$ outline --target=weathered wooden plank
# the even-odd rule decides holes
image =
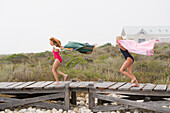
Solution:
[[[144,84],[139,84],[139,87],[133,87],[129,89],[132,91],[139,91],[146,85]]]
[[[132,95],[141,96],[151,96],[162,97],[166,97],[164,98],[170,97],[170,93],[168,92],[160,92],[154,91],[150,92],[149,90],[149,92],[140,90],[141,91],[133,91],[129,90],[125,91],[116,90],[106,89],[93,89],[93,92],[96,93],[113,93],[123,95],[129,95],[134,96]]]
[[[70,81],[60,81],[59,83],[61,84],[55,85],[53,83],[44,87],[44,89],[53,89],[64,88],[65,86],[65,84],[72,82]]]
[[[148,104],[155,105],[165,106],[169,106],[170,104],[170,100],[165,100],[163,101],[157,101],[147,102]]]
[[[154,91],[165,91],[167,87],[167,85],[157,85],[154,89]]]
[[[38,94],[42,93],[46,94],[53,93],[64,92],[64,88],[59,88],[55,89],[26,89],[22,90],[24,89],[20,90],[12,90],[14,89],[8,90],[0,90],[0,93],[3,94],[23,94],[27,93],[28,94]]]
[[[0,89],[5,89],[9,86],[16,83],[17,82],[0,82]]]
[[[44,81],[39,81],[37,82],[36,82],[33,84],[26,86],[25,89],[34,89],[32,88],[37,87],[46,82]]]
[[[79,82],[73,82],[69,84],[69,87],[72,88],[84,88],[88,86],[88,84],[93,83],[94,85],[95,82],[81,81]]]
[[[89,91],[88,95],[89,93],[88,100],[88,108],[91,109],[95,106],[95,101],[94,103],[95,100],[93,96],[92,90],[94,90],[90,88]]]
[[[115,84],[115,82],[103,82],[99,83],[101,82],[97,82],[94,84],[94,88],[102,89],[106,89],[111,86]]]
[[[14,89],[23,89],[27,86],[32,84],[36,82],[35,81],[31,81],[29,82],[24,82],[24,84],[19,85],[13,88]]]
[[[28,104],[42,101],[47,100],[59,98],[64,98],[64,94],[63,93],[59,93],[57,94],[53,94],[42,96],[32,98],[24,99],[21,100],[17,102],[16,101],[8,102],[10,103],[1,104],[0,109],[4,109],[14,107],[20,106]]]
[[[170,91],[170,85],[168,85],[166,91],[167,92],[169,93]]]
[[[117,82],[117,83],[110,87],[109,88],[109,89],[114,90],[118,89],[120,87],[125,84],[127,83],[125,82]]]
[[[16,82],[16,83],[11,85],[5,88],[8,89],[12,89],[20,85],[24,84],[24,82]]]
[[[105,111],[109,111],[120,110],[126,110],[127,108],[123,106],[119,105],[108,105],[106,106],[97,106],[92,109],[93,112]],[[128,109],[135,109],[135,107],[130,107],[132,106],[128,107]]]
[[[36,102],[38,103],[34,103],[27,105],[29,106],[33,107],[32,106],[45,108],[50,109],[56,108],[57,109],[65,109],[64,106],[64,105],[55,104],[44,102]],[[3,102],[15,102],[13,101],[18,102],[20,101],[20,99],[10,98],[4,97],[0,97],[0,101]]]
[[[128,83],[127,83],[122,86],[117,89],[119,90],[129,90],[132,86],[132,84]]]
[[[38,82],[37,82],[28,86],[25,87],[25,89],[41,89],[48,85],[53,83],[55,81],[40,81]]]
[[[98,98],[104,100],[117,102],[125,105],[128,105],[144,109],[151,110],[158,112],[163,112],[168,113],[170,110],[169,108],[165,108],[159,105],[153,105],[145,103],[141,103],[137,102],[124,99],[116,98],[118,97],[113,97],[105,95],[97,94],[93,94],[94,99],[95,98]]]
[[[34,87],[34,89],[42,89],[46,86],[47,86],[55,82],[53,81],[46,81],[46,82],[41,84],[40,86]]]
[[[0,97],[0,102],[9,102],[14,101],[18,101],[20,99],[10,98],[4,97]]]
[[[66,110],[64,106],[64,105],[55,104],[51,103],[43,102],[36,102],[38,103],[34,103],[27,105],[31,107],[32,107],[32,106],[44,108],[49,109],[53,109],[53,108],[57,109],[61,109]]]
[[[157,85],[153,84],[146,84],[143,88],[142,90],[145,91],[152,91],[155,87]]]
[[[90,81],[86,82],[82,82],[84,83],[77,87],[80,88],[87,88],[89,84],[95,84],[95,82],[91,81],[93,82]]]
[[[69,85],[70,88],[76,88],[84,83],[82,82],[71,82]]]
[[[69,84],[68,82],[65,86],[65,90],[64,101],[65,109],[68,110],[69,110],[70,106],[70,93],[69,88]]]

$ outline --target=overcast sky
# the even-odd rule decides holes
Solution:
[[[0,0],[0,54],[26,53],[35,52],[42,52],[48,50],[52,50],[52,48],[49,44],[49,38],[52,36],[57,38],[61,41],[63,45],[71,41],[83,42],[87,42],[91,44],[97,43],[99,45],[109,42],[114,43],[115,36],[120,35],[123,27],[126,26],[170,26],[170,0]]]

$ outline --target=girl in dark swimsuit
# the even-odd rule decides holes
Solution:
[[[126,60],[120,69],[120,73],[121,73],[126,76],[130,78],[131,80],[131,84],[134,83],[136,84],[132,86],[135,87],[139,87],[139,86],[138,82],[136,78],[132,73],[132,71],[134,59],[130,53],[121,45],[117,42],[119,40],[123,40],[122,36],[118,36],[117,38],[116,36],[116,41],[119,47],[120,47],[120,50],[124,56]],[[127,67],[128,72],[124,71],[126,70]]]

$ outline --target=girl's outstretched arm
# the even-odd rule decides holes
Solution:
[[[126,49],[119,43],[117,43],[120,48],[125,51]]]
[[[64,47],[65,46],[61,46],[60,49],[63,49]]]
[[[60,47],[56,47],[54,44],[53,48],[56,50],[61,50],[61,48]]]

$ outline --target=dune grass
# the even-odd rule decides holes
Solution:
[[[92,54],[83,54],[76,52],[70,52],[66,51],[60,52],[63,60],[63,62],[59,68],[59,70],[63,72],[68,74],[68,80],[76,79],[82,81],[97,81],[98,79],[102,79],[105,81],[111,81],[122,82],[120,81],[130,82],[130,79],[121,74],[119,70],[121,66],[125,60],[118,47],[111,46],[109,43],[104,45],[96,48]],[[55,80],[52,73],[52,66],[54,59],[52,52],[46,50],[45,52],[33,54],[34,53],[22,54],[16,54],[8,56],[0,56],[0,82],[8,81],[9,82],[14,81],[18,82],[25,81],[48,81]],[[133,68],[133,72],[135,76],[136,76],[140,83],[145,83],[166,84],[170,84],[170,43],[162,43],[160,44],[156,44],[155,49],[155,54],[152,56],[145,56],[141,55],[133,54],[135,60]],[[59,79],[63,81],[63,77],[59,75]]]

